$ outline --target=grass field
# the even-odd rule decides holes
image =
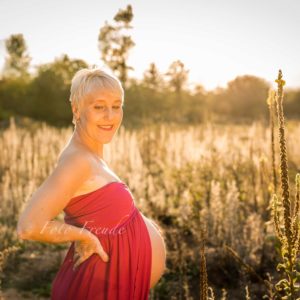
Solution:
[[[246,299],[247,289],[252,299],[262,299],[262,295],[266,294],[266,287],[261,280],[268,273],[273,276],[275,281],[280,277],[275,268],[280,260],[279,245],[272,222],[270,206],[272,194],[272,173],[270,128],[255,122],[251,126],[206,124],[190,127],[179,127],[171,124],[154,126],[131,132],[122,126],[112,143],[104,147],[104,157],[116,174],[130,187],[139,208],[146,216],[153,219],[162,227],[167,246],[167,270],[151,294],[151,299],[199,299],[200,281],[200,228],[206,231],[205,247],[206,267],[209,286],[213,288],[216,299]],[[2,291],[27,291],[49,299],[50,284],[69,244],[58,245],[17,240],[16,227],[19,214],[25,202],[52,170],[59,154],[72,133],[72,128],[57,129],[44,124],[28,122],[19,127],[12,118],[9,128],[0,131],[0,210],[0,250],[9,249],[8,253],[2,252],[0,263],[2,271]],[[294,189],[295,174],[300,170],[299,146],[300,142],[300,123],[288,122],[286,129],[288,163],[291,189]],[[277,179],[279,183],[279,158],[278,137],[276,130],[275,139],[276,167]]]

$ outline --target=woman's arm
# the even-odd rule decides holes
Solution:
[[[44,226],[41,229],[35,228],[30,232],[21,232],[22,229],[18,229],[18,234],[19,238],[26,240],[35,240],[44,242],[55,243],[59,243],[73,241],[88,241],[90,238],[91,232],[85,229],[86,228],[81,228],[67,224],[63,222],[58,221],[54,220],[50,220],[52,221],[45,222]]]
[[[79,240],[84,241],[89,239],[91,233],[87,229],[74,226],[52,219],[56,217],[66,206],[71,198],[82,183],[90,177],[91,173],[91,165],[87,156],[82,153],[73,153],[60,161],[52,173],[36,191],[29,200],[25,209],[22,213],[19,218],[17,227],[18,235],[21,239],[35,240],[53,243],[65,242]]]

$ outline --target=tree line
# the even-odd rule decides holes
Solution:
[[[191,88],[188,79],[189,71],[181,60],[177,60],[171,63],[166,72],[159,72],[155,62],[151,62],[145,71],[142,79],[131,78],[128,73],[135,68],[127,64],[130,51],[135,45],[130,35],[131,23],[133,16],[132,6],[128,5],[125,9],[120,9],[115,16],[112,23],[107,22],[100,28],[98,39],[100,58],[115,74],[121,81],[125,90],[124,115],[123,123],[129,127],[136,127],[146,123],[169,122],[191,124],[209,121],[226,122],[251,122],[255,120],[267,120],[268,114],[268,108],[266,101],[271,85],[262,78],[250,75],[239,76],[228,82],[226,88],[218,88],[208,92],[200,83]],[[83,59],[71,59],[66,53],[56,58],[52,62],[36,66],[33,72],[29,72],[31,60],[23,34],[12,34],[5,42],[6,50],[5,64],[0,75],[0,120],[5,120],[12,116],[26,116],[36,120],[44,121],[55,126],[67,126],[71,124],[72,114],[69,99],[69,93],[71,80],[76,71],[89,66]],[[300,113],[300,90],[286,90],[285,103],[286,117],[299,119]]]

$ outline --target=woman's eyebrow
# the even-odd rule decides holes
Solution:
[[[106,100],[102,99],[96,99],[92,102],[106,102]],[[115,102],[121,102],[121,100],[120,99],[116,99],[116,100],[113,101]]]

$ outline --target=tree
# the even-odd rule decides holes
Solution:
[[[162,86],[163,80],[163,79],[156,66],[154,62],[150,64],[149,69],[146,70],[143,75],[143,85],[153,90],[159,91]]]
[[[5,63],[3,72],[5,77],[26,77],[29,75],[28,70],[30,63],[31,59],[27,52],[27,48],[25,40],[22,34],[13,34],[5,41],[6,49],[8,55],[5,60]]]
[[[131,5],[127,5],[126,9],[120,11],[115,15],[114,20],[117,23],[114,25],[110,25],[106,20],[104,26],[100,30],[99,36],[98,37],[99,49],[101,52],[101,57],[104,62],[109,66],[124,85],[126,86],[128,82],[128,70],[134,70],[134,68],[128,65],[127,62],[129,54],[129,50],[136,45],[135,44],[130,35],[123,34],[122,31],[124,31],[133,28],[130,24],[133,18],[132,8]]]
[[[193,95],[202,96],[207,94],[207,92],[205,88],[202,84],[201,84],[198,83],[194,85],[192,92]]]
[[[44,64],[39,66],[37,70],[37,75],[33,80],[30,89],[29,96],[28,96],[31,106],[30,114],[35,118],[41,120],[46,121],[54,125],[64,125],[71,124],[72,113],[69,100],[71,79],[79,69],[89,67],[83,60],[77,59],[70,59],[67,55],[63,55],[55,60],[53,63]]]
[[[189,70],[186,70],[183,63],[179,60],[178,60],[176,61],[175,61],[170,65],[168,70],[165,75],[169,78],[169,85],[172,90],[175,91],[176,94],[180,95],[182,91],[185,87],[188,79],[188,76]]]
[[[237,121],[251,121],[261,119],[266,119],[268,112],[268,108],[266,104],[266,100],[268,96],[268,91],[270,86],[264,79],[251,75],[237,76],[235,79],[227,83],[227,88],[220,90],[220,92],[215,94],[212,100],[212,107],[215,112],[222,116],[225,121],[230,119]]]
[[[84,60],[80,59],[70,59],[68,55],[67,54],[63,54],[62,56],[55,59],[53,63],[45,64],[41,65],[38,67],[38,71],[39,75],[45,71],[50,70],[55,74],[60,77],[60,80],[62,80],[64,84],[69,85],[71,84],[71,81],[75,73],[79,70],[83,68],[87,68],[89,66],[88,65]]]

